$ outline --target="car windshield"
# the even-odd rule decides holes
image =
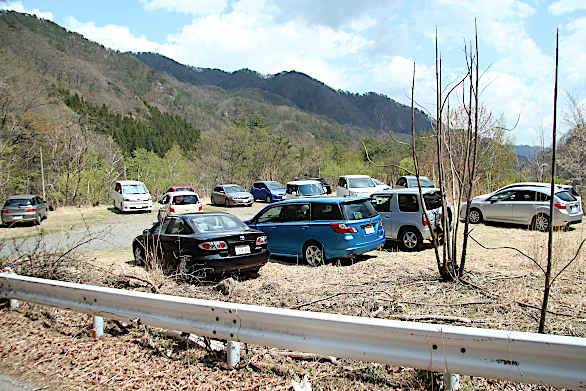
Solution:
[[[199,200],[198,201],[198,197],[195,195],[183,195],[179,196],[175,196],[173,199],[173,204],[176,205],[188,205],[197,204]]]
[[[425,204],[427,210],[431,210],[439,208],[442,206],[441,197],[441,193],[438,191],[434,191],[436,192],[427,193],[423,195],[424,200]]]
[[[361,188],[376,187],[375,183],[369,178],[348,178],[348,184],[350,188]]]
[[[274,181],[275,182],[266,182],[267,187],[272,190],[280,190],[285,189],[285,187],[282,183]]]
[[[372,181],[377,185],[385,185],[384,183],[379,180],[378,180],[374,178],[372,178]]]
[[[325,193],[322,184],[312,183],[310,184],[303,184],[298,186],[299,195],[306,196],[320,195]]]
[[[428,178],[424,177],[420,177],[421,187],[424,188],[434,188],[435,186]],[[417,180],[415,177],[414,178],[410,178],[408,179],[408,183],[409,187],[418,187]]]
[[[10,199],[5,202],[4,207],[12,207],[27,206],[31,205],[31,200],[29,199]]]
[[[569,202],[573,202],[576,201],[576,198],[571,194],[567,191],[561,191],[563,192],[559,192],[555,193],[556,197],[562,200],[563,201]]]
[[[247,230],[248,226],[235,217],[230,215],[195,215],[188,217],[193,228],[200,233],[209,233],[242,230]]]
[[[359,220],[368,218],[373,217],[378,214],[369,200],[357,200],[359,201],[354,201],[342,203],[341,206],[343,213],[347,220]]]
[[[224,188],[226,193],[244,192],[245,190],[241,187],[238,185],[232,185],[228,186],[225,186]]]
[[[122,186],[123,190],[123,194],[143,194],[148,193],[148,192],[145,186],[141,183],[142,184],[126,184]]]
[[[189,187],[173,187],[175,188],[171,188],[170,192],[177,191],[194,191],[193,188]]]

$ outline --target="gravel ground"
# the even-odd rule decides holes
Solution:
[[[151,227],[157,216],[156,208],[151,214],[140,213],[126,214],[122,215],[111,211],[111,216],[107,217],[104,222],[95,223],[89,223],[85,226],[79,226],[69,230],[65,225],[62,231],[44,235],[6,240],[3,247],[0,243],[0,257],[20,255],[32,252],[39,248],[51,252],[66,251],[75,247],[80,251],[87,252],[124,250],[130,248],[132,240],[145,229]],[[234,207],[228,208],[212,206],[208,203],[204,205],[204,211],[224,211],[244,220],[252,217],[267,204],[258,202],[249,207]],[[39,228],[34,226],[24,227],[18,227],[22,236],[30,236]],[[11,230],[14,228],[4,228],[1,230]],[[49,218],[59,218],[53,216]]]

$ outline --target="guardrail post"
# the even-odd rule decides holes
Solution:
[[[99,338],[99,337],[103,336],[103,323],[104,325],[103,317],[99,316],[93,316],[93,330],[95,338]]]
[[[240,360],[240,342],[230,341],[229,340],[226,347],[227,353],[227,363],[228,367],[232,368],[236,366],[239,362]]]
[[[9,302],[9,306],[10,310],[14,310],[18,309],[19,305],[19,301],[16,299],[10,299]]]
[[[460,375],[456,374],[444,373],[443,378],[444,386],[444,390],[447,391],[456,391],[459,389],[460,383]]]

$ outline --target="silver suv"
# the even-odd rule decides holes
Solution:
[[[404,189],[394,189],[383,192],[371,194],[371,202],[381,217],[385,230],[387,239],[398,241],[400,248],[404,251],[412,251],[421,249],[424,240],[432,240],[429,223],[425,218],[420,201],[418,189],[408,188]],[[434,232],[441,235],[441,222],[442,214],[440,189],[435,188],[424,188],[422,191],[423,197]],[[448,218],[451,224],[451,212],[448,205]]]
[[[476,197],[472,200],[469,215],[469,222],[475,224],[487,221],[521,224],[542,231],[547,231],[551,220],[549,208],[551,189],[543,186],[520,186],[518,187],[506,188],[490,194]],[[583,212],[580,204],[576,198],[568,191],[556,186],[554,200],[553,225],[558,226],[576,224],[582,221]],[[462,205],[460,212],[460,220],[465,220],[466,205]]]

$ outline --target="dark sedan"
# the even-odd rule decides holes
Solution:
[[[152,228],[144,230],[142,234],[135,238],[132,245],[136,263],[140,265],[149,260],[156,258],[166,272],[171,273],[197,274],[201,272],[218,273],[243,272],[257,273],[260,268],[268,261],[267,237],[263,232],[250,228],[236,217],[226,213],[194,213],[179,215],[169,216],[160,223],[155,223]]]

